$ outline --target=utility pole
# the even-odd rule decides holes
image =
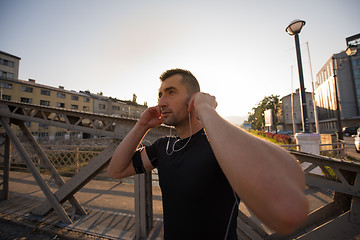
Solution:
[[[317,109],[315,100],[314,95],[314,85],[312,69],[310,54],[308,41],[307,43],[306,41],[308,54],[310,69],[311,78],[312,88],[312,100],[314,108],[314,115],[315,119],[316,133],[320,134],[320,129],[318,119]]]
[[[293,134],[295,134],[297,130],[295,123],[294,116],[294,101],[293,96],[294,98],[293,93],[293,66],[291,66],[291,112],[292,120],[293,130]]]

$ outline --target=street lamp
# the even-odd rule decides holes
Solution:
[[[309,130],[309,122],[307,114],[306,96],[305,91],[303,75],[300,46],[299,42],[299,38],[298,34],[300,33],[302,28],[305,24],[305,21],[303,20],[296,19],[290,23],[286,29],[286,32],[290,35],[295,37],[295,41],[296,53],[297,57],[298,69],[300,85],[300,94],[301,102],[302,122],[303,132],[307,133],[311,132]]]
[[[337,64],[335,60],[338,60],[349,59],[349,57],[355,55],[357,52],[357,46],[350,46],[346,49],[345,54],[346,52],[347,56],[346,58],[335,58],[334,54],[332,57],[334,80],[335,95],[336,105],[336,111],[337,127],[338,140],[343,140],[342,128],[341,119],[340,107],[339,96],[339,91],[338,82],[337,73],[339,70]]]

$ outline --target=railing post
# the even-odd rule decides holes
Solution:
[[[135,182],[134,181],[135,199],[135,225],[136,239],[146,239],[151,230],[153,226],[153,217],[152,194],[152,174],[150,171],[149,173],[139,174],[134,176]]]
[[[9,180],[10,164],[11,146],[11,142],[9,137],[6,133],[5,138],[4,154],[4,158],[3,165],[4,163],[3,170],[3,176],[2,189],[0,192],[0,201],[7,200],[8,200],[9,196]]]
[[[75,163],[76,167],[75,172],[78,173],[79,169],[79,147],[76,147],[75,152]]]

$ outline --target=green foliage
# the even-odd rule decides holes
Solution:
[[[256,107],[253,107],[253,112],[249,113],[248,122],[252,124],[252,129],[261,131],[265,125],[264,111],[270,109],[274,110],[274,112],[275,116],[278,112],[280,108],[279,107],[279,95],[272,95],[270,96],[265,96],[263,100],[258,103]]]

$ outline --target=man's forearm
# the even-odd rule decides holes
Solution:
[[[137,123],[134,127],[122,141],[117,148],[114,153],[107,170],[109,175],[114,178],[120,178],[124,177],[124,172],[128,167],[131,163],[131,159],[142,140],[146,134],[148,130],[144,127],[138,124]]]
[[[306,218],[307,212],[307,201],[303,193],[304,185],[304,177],[300,167],[293,157],[283,149],[269,142],[264,141],[249,134],[221,118],[213,108],[209,106],[197,110],[197,114],[204,127],[215,155],[222,169],[229,181],[235,191],[253,212],[266,224],[278,232],[287,233],[292,230],[298,224]]]

